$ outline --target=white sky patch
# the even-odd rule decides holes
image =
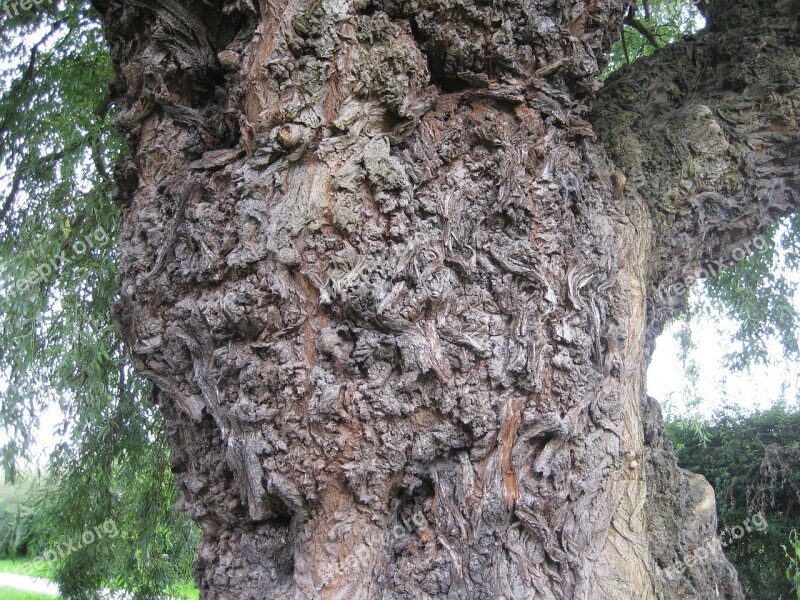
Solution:
[[[698,365],[698,377],[696,389],[697,403],[694,407],[695,395],[690,393],[691,383],[679,359],[681,346],[675,336],[680,324],[673,324],[657,339],[655,352],[647,374],[647,393],[659,401],[666,415],[676,416],[696,413],[708,419],[716,409],[728,404],[742,407],[748,411],[767,409],[779,401],[786,400],[789,405],[795,403],[800,391],[800,367],[796,362],[784,359],[782,349],[775,343],[770,346],[770,364],[753,366],[748,371],[732,373],[723,364],[723,356],[731,351],[731,333],[734,324],[729,321],[722,321],[720,326],[708,319],[695,319],[692,323],[692,336],[696,347],[690,353],[690,358]]]
[[[681,348],[676,336],[680,328],[680,323],[670,324],[656,341],[656,346],[647,375],[647,393],[660,402],[666,416],[697,415],[707,419],[719,408],[726,404],[738,406],[748,411],[767,409],[781,401],[800,410],[800,362],[785,358],[784,349],[776,339],[767,343],[768,358],[766,365],[756,365],[743,372],[731,372],[724,364],[724,355],[741,349],[740,343],[732,339],[737,328],[735,322],[718,313],[712,317],[696,316],[691,320],[691,336],[695,347],[687,357],[698,367],[698,378],[694,389],[680,360]],[[787,266],[786,250],[779,248],[777,259],[773,267],[783,278],[797,286],[793,302],[796,311],[800,312],[800,274]],[[693,285],[690,294],[690,304],[699,301],[700,281]],[[786,224],[781,224],[775,238],[782,239],[787,233]]]

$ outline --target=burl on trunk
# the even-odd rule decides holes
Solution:
[[[742,598],[735,573],[718,548],[713,492],[703,478],[677,469],[654,401],[645,396],[644,375],[654,337],[682,299],[667,291],[708,260],[724,257],[799,203],[798,118],[800,67],[797,26],[768,0],[721,1],[704,4],[710,30],[623,70],[604,88],[597,77],[629,3],[625,0],[208,0],[97,0],[118,74],[112,90],[130,150],[116,172],[120,199],[125,205],[116,317],[138,372],[155,383],[154,396],[165,415],[183,506],[203,531],[197,577],[203,598],[264,599],[563,599]],[[663,573],[680,560],[691,565],[681,573]],[[690,560],[698,546],[710,549],[702,560]]]

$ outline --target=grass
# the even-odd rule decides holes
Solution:
[[[174,592],[178,597],[182,598],[186,598],[190,600],[199,600],[199,590],[195,586],[193,581],[187,581],[175,586]]]
[[[37,577],[50,578],[51,574],[49,569],[46,563],[34,564],[32,561],[23,559],[2,559],[0,562],[0,573],[7,573]]]
[[[55,600],[56,597],[52,596],[33,593],[0,586],[0,600]]]
[[[7,573],[39,577],[50,578],[51,574],[47,565],[45,563],[34,565],[32,561],[21,559],[16,560],[2,559],[0,562],[0,573]],[[191,600],[199,600],[199,592],[192,581],[185,581],[175,586],[172,592],[174,596]],[[15,600],[40,600],[40,598],[47,598],[53,600],[53,596],[43,596],[35,594],[30,594],[26,596],[24,592],[17,592],[13,590],[5,588],[0,588],[0,600],[12,599]],[[5,595],[3,594],[14,592],[22,595]]]

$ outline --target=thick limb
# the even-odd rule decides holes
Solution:
[[[795,210],[800,202],[800,30],[796,21],[797,13],[770,0],[704,2],[703,9],[709,18],[708,29],[691,38],[665,48],[613,74],[593,108],[592,121],[624,183],[624,201],[645,204],[653,227],[648,313],[651,340],[684,295],[689,282],[699,274],[719,271],[719,266],[741,258],[753,247],[751,240],[782,215]]]

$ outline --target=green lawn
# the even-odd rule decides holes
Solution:
[[[57,597],[16,590],[14,589],[0,586],[0,600],[55,600]]]
[[[42,564],[34,565],[32,561],[2,559],[0,562],[0,573],[8,573],[38,577],[50,578],[50,574],[46,564]],[[23,592],[14,592],[13,590],[5,588],[0,588],[0,600],[12,599],[15,600],[38,600],[41,598],[47,598],[53,600],[53,596],[42,596],[35,594],[29,594],[27,595]],[[173,594],[179,597],[191,600],[199,600],[199,592],[190,580],[179,585],[173,590]],[[18,595],[6,595],[6,594],[16,593]]]
[[[49,570],[46,564],[42,563],[34,565],[32,561],[21,559],[16,560],[6,559],[0,559],[0,573],[8,573],[38,577],[49,578],[50,574]]]
[[[195,587],[194,582],[188,581],[176,586],[174,592],[177,596],[191,600],[199,600],[199,590]]]

